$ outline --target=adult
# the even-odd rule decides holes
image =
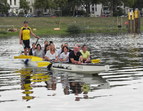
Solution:
[[[50,46],[51,45],[46,45],[44,49],[44,54],[48,53],[47,52],[48,50],[49,52]]]
[[[84,63],[88,63],[91,62],[90,59],[90,53],[87,49],[87,47],[88,46],[84,45],[80,48],[83,50],[80,50],[81,54],[82,54],[83,60]]]
[[[80,51],[79,52],[79,47],[76,46],[72,49],[74,50],[70,52],[69,57],[69,62],[75,64],[81,64],[82,62],[82,55]]]
[[[32,48],[30,50],[29,55],[34,55],[34,54],[36,50],[36,43],[32,43]]]
[[[44,42],[44,46],[49,45],[49,43],[46,39]]]
[[[67,46],[64,46],[62,50],[63,50],[61,54],[60,55],[60,61],[63,62],[69,62],[69,50]]]
[[[50,44],[49,43],[46,39],[44,42],[43,50],[45,50],[45,47]]]
[[[60,58],[60,54],[64,52],[63,47],[67,47],[69,52],[73,51],[69,48],[68,43],[64,43],[64,45],[63,43],[58,51],[58,54]]]
[[[69,52],[71,52],[72,51],[69,46],[68,43],[64,43],[63,46],[64,48],[64,46],[68,47]]]
[[[61,53],[62,53],[63,45],[64,44],[61,44],[61,47],[57,50],[58,54],[59,58]]]
[[[44,57],[44,53],[40,44],[37,44],[37,48],[34,54],[34,56],[35,56],[43,58]]]
[[[51,44],[50,46],[50,50],[46,52],[45,59],[45,60],[49,61],[58,62],[59,58],[58,60],[58,53],[57,52],[54,44]]]
[[[29,28],[28,23],[29,22],[25,21],[24,22],[23,28],[22,26],[19,33],[20,44],[23,44],[24,46],[24,53],[25,55],[29,54],[30,50],[30,37],[31,35],[38,39],[41,37],[35,35],[32,31],[30,27]]]

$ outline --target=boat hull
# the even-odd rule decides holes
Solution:
[[[53,63],[51,67],[52,70],[64,71],[68,72],[72,72],[86,74],[94,74],[107,71],[109,70],[109,65],[95,64],[90,63],[92,64],[88,63],[90,64],[78,64],[64,63]],[[37,62],[34,62],[29,60],[28,62],[28,66],[29,65],[33,67],[37,67]],[[47,68],[47,66],[43,67],[46,68]]]
[[[80,65],[76,64],[62,63],[54,63],[52,67],[52,69],[57,70],[71,72],[80,73],[93,74],[102,72],[107,71],[109,70],[109,66],[107,65],[93,64],[84,64]]]

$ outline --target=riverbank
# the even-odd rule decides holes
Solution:
[[[127,31],[126,25],[124,24],[127,19],[128,18],[119,18],[117,21],[117,17],[98,17],[94,18],[84,17],[31,17],[27,18],[23,17],[0,17],[0,37],[11,36],[19,35],[18,34],[19,30],[22,25],[23,25],[23,21],[25,20],[29,21],[29,24],[30,26],[36,34],[40,36],[55,35],[65,35],[69,34],[66,29],[72,25],[75,25],[79,27],[80,27],[81,33],[87,33],[85,34],[91,33],[95,34],[93,33],[111,34],[126,33]],[[13,28],[18,30],[15,32],[9,32],[6,30],[10,29],[13,29]],[[117,26],[121,24],[123,26],[120,28]]]

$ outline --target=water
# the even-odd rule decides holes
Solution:
[[[93,111],[142,111],[143,107],[143,100],[142,96],[143,92],[143,68],[142,64],[143,60],[142,58],[143,50],[143,35],[138,36],[134,37],[130,35],[114,36],[103,36],[99,35],[97,36],[73,38],[69,37],[65,38],[59,38],[55,37],[51,38],[47,38],[47,40],[52,41],[57,45],[55,46],[60,46],[61,43],[68,42],[70,46],[72,46],[77,43],[80,44],[88,44],[90,48],[92,54],[92,58],[101,57],[102,61],[111,66],[111,69],[107,72],[100,73],[97,75],[89,75],[72,73],[64,72],[49,72],[45,69],[42,68],[38,69],[29,68],[25,66],[20,60],[13,59],[13,57],[18,55],[23,48],[18,44],[19,40],[15,37],[2,39],[1,37],[0,44],[0,107],[1,111],[8,111],[12,110],[19,111],[19,110],[24,111],[68,111],[88,111],[86,110]],[[39,43],[44,43],[45,38],[39,39]],[[34,38],[32,41],[36,41]]]

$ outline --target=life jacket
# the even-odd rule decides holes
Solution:
[[[30,27],[21,27],[22,33],[22,40],[29,40],[30,39],[30,35],[31,29]]]

